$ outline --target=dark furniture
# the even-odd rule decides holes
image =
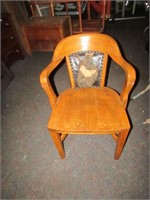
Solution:
[[[72,33],[71,20],[69,16],[57,16],[53,17],[37,17],[30,20],[24,24],[22,25],[22,29],[28,48],[28,52],[32,53],[32,51],[53,51],[56,46],[60,40],[67,36],[72,35]]]
[[[74,34],[78,33],[87,32],[102,32],[104,29],[105,24],[105,20],[109,18],[110,17],[111,1],[109,0],[94,1],[92,0],[54,0],[48,1],[50,0],[38,1],[30,0],[30,5],[32,12],[33,17],[40,16],[44,16],[48,14],[52,16],[63,16],[67,15],[71,16],[72,22],[73,32]],[[95,18],[92,17],[93,10],[97,17]],[[73,6],[69,8],[69,4],[73,4]],[[61,4],[59,7],[57,3]]]
[[[14,76],[11,71],[7,68],[3,62],[1,62],[1,91],[2,93],[14,78]]]
[[[1,18],[1,59],[7,67],[9,67],[16,61],[24,58],[24,55],[22,51],[21,46],[18,39],[18,36],[15,30],[14,24],[12,19],[11,14],[6,13],[2,13]]]

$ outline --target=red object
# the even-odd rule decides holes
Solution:
[[[109,17],[110,15],[111,1],[109,0],[104,0],[102,1],[90,1],[90,4],[99,14],[104,15],[105,13],[105,17]]]

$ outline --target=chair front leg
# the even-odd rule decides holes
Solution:
[[[116,143],[115,155],[114,156],[115,160],[119,159],[120,156],[122,152],[127,138],[129,133],[129,129],[125,130],[121,131],[123,132],[118,133],[118,138],[116,142],[117,144]]]
[[[54,143],[61,158],[64,159],[65,157],[65,153],[63,145],[60,134],[53,130],[48,129],[52,138]]]

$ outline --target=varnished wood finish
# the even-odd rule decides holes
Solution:
[[[100,18],[94,19],[92,19],[91,12],[91,3],[93,6],[93,0],[52,0],[47,0],[45,1],[30,1],[31,10],[34,17],[38,17],[39,16],[39,12],[38,14],[37,10],[36,6],[41,4],[42,5],[50,5],[50,14],[53,16],[55,16],[54,7],[56,2],[63,3],[65,4],[66,13],[68,16],[68,3],[72,2],[76,2],[77,6],[78,16],[78,20],[72,20],[72,24],[73,34],[79,33],[90,32],[88,31],[93,32],[97,31],[98,32],[102,32],[104,29],[105,24],[105,20],[109,18],[110,16],[110,11],[107,9],[110,8],[110,2],[109,0],[105,0],[97,1],[96,0],[94,8],[99,14]],[[83,2],[86,1],[87,3],[87,20],[83,19],[81,6],[81,2]]]
[[[115,159],[119,159],[119,158],[121,154],[127,138],[128,137],[129,129],[125,129],[127,130],[122,130],[119,134],[117,139],[117,143],[114,157]]]
[[[98,88],[85,88],[69,89],[60,94],[52,111],[51,117],[49,121],[48,127],[58,132],[78,134],[79,133],[94,133],[119,132],[124,129],[130,127],[126,113],[124,108],[121,103],[120,97],[116,92],[109,88],[104,87],[100,89]]]
[[[60,154],[60,156],[63,160],[65,157],[65,153],[62,142],[60,134],[55,131],[51,130],[49,130],[50,134],[57,149],[59,154]]]
[[[61,141],[64,141],[65,139],[68,135],[69,134],[61,134],[60,137],[61,137]]]
[[[134,84],[136,76],[134,68],[126,61],[123,58],[121,54],[117,44],[115,40],[109,36],[104,34],[94,33],[87,33],[85,34],[79,34],[67,37],[60,42],[55,49],[51,63],[45,68],[41,74],[40,79],[42,86],[49,98],[50,103],[52,108],[52,112],[48,124],[48,128],[50,131],[58,151],[61,157],[64,158],[63,141],[67,134],[111,134],[116,142],[115,159],[119,159],[128,135],[130,129],[130,125],[128,117],[126,111],[126,107],[128,100],[128,96]],[[71,71],[71,66],[69,60],[69,55],[76,52],[83,51],[89,51],[98,51],[104,53],[104,58],[102,74],[102,78],[100,87],[96,88],[75,88],[73,75]],[[51,85],[49,81],[49,76],[51,73],[59,64],[65,57],[70,77],[71,83],[71,88],[62,92],[58,97],[55,94]],[[112,89],[105,87],[105,78],[107,69],[107,65],[108,55],[124,70],[126,79],[124,85],[122,92],[119,94]]]
[[[24,24],[22,26],[22,31],[28,47],[28,51],[31,54],[32,51],[50,51],[54,50],[54,49],[58,43],[60,41],[67,36],[72,35],[72,31],[71,20],[69,16],[60,16],[54,17],[50,16],[52,17],[37,17],[32,19],[28,21]]]

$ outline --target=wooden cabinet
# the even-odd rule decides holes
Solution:
[[[1,62],[1,91],[2,93],[14,78],[14,76],[11,71],[7,68],[3,62]]]
[[[18,40],[18,37],[15,31],[14,25],[10,14],[6,13],[2,13],[1,18],[1,59],[7,67],[9,67],[16,61],[20,59],[23,59],[24,57],[20,44]]]
[[[33,51],[53,51],[56,46],[60,40],[64,39],[63,38],[72,34],[71,20],[69,16],[56,16],[54,17],[37,17],[30,20],[24,24],[23,23],[22,29],[25,39],[28,44],[29,51],[30,53]]]
[[[54,16],[64,16],[68,15],[71,16],[72,22],[72,24],[73,34],[87,32],[101,32],[104,30],[105,22],[106,19],[110,18],[111,5],[111,1],[109,0],[57,0],[50,0],[52,1],[46,0],[42,1],[38,0],[39,1],[30,0],[30,5],[33,17],[42,16],[44,16],[48,14]],[[95,17],[93,18],[92,14],[93,12],[96,17],[97,15],[96,19]],[[69,7],[69,4],[73,4],[71,5]]]

